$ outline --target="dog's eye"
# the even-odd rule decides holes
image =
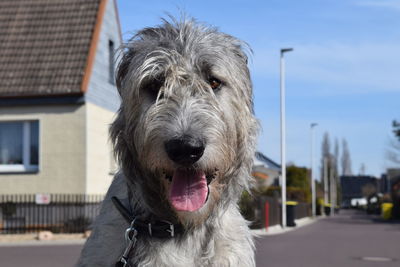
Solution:
[[[157,98],[159,92],[161,87],[164,85],[164,80],[162,79],[156,79],[148,83],[145,87],[145,89],[152,97]],[[159,97],[162,98],[162,96]]]
[[[208,80],[208,82],[210,86],[213,90],[219,90],[221,88],[222,84],[222,82],[218,79],[214,77],[210,77]]]

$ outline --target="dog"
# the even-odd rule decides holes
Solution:
[[[77,266],[170,266],[179,267],[183,266],[248,267],[255,266],[253,239],[246,220],[240,214],[237,203],[242,192],[249,187],[258,125],[253,109],[252,85],[247,64],[249,47],[243,42],[214,28],[190,18],[177,20],[165,18],[160,26],[140,30],[123,48],[117,72],[116,83],[121,99],[121,105],[116,117],[110,128],[110,133],[120,168],[110,187],[94,224],[92,232],[81,253]]]

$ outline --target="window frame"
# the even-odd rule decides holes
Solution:
[[[108,42],[108,50],[109,56],[108,65],[109,63],[108,70],[108,79],[110,84],[115,85],[115,77],[116,79],[115,70],[116,72],[115,65],[115,55],[116,51],[115,46],[115,42],[111,39],[109,39]]]
[[[39,170],[41,159],[40,154],[41,148],[41,124],[39,119],[29,119],[27,120],[0,120],[0,123],[14,122],[18,123],[22,123],[22,160],[23,164],[0,164],[0,174],[5,173],[34,173],[39,172]],[[31,142],[30,138],[31,128],[31,122],[37,122],[38,124],[38,165],[33,165],[30,163],[31,159],[30,150],[30,146]]]

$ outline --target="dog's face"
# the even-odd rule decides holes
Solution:
[[[124,172],[140,188],[148,209],[158,213],[165,211],[172,212],[184,223],[200,223],[208,217],[219,203],[236,201],[241,189],[246,186],[252,159],[256,125],[252,110],[252,92],[246,56],[241,49],[241,43],[234,38],[190,21],[174,24],[166,23],[158,28],[149,28],[139,32],[128,44],[120,64],[117,80],[122,101],[120,112],[112,128],[112,133]]]

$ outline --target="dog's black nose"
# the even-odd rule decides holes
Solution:
[[[190,137],[184,136],[185,137],[170,140],[164,143],[165,149],[170,159],[175,162],[182,165],[190,165],[198,161],[202,156],[204,152],[205,148],[204,142],[201,141],[201,140]]]

